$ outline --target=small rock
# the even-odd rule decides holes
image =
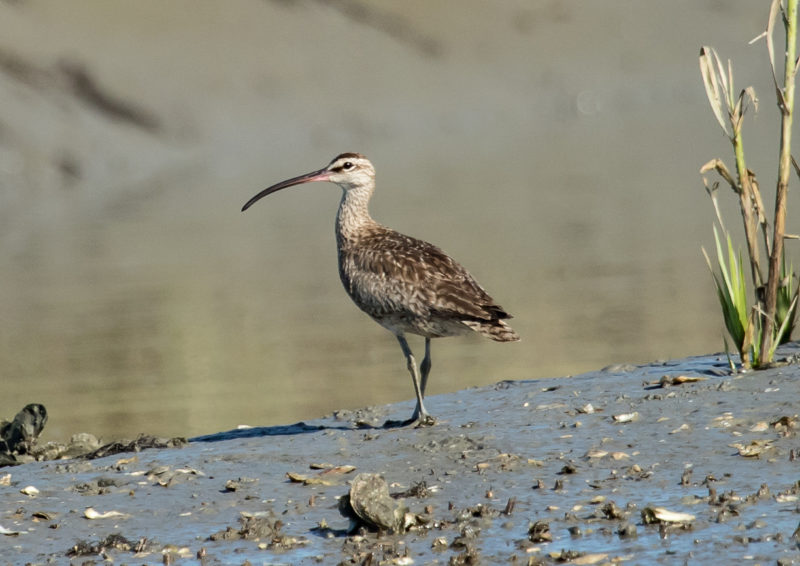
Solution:
[[[395,501],[389,494],[388,486],[384,478],[377,474],[361,473],[353,479],[348,497],[343,497],[340,501],[340,512],[345,507],[343,514],[348,515],[347,508],[351,509],[356,516],[369,525],[382,530],[387,530],[391,532],[402,532],[405,514],[407,510],[402,504]]]
[[[623,414],[613,415],[612,416],[613,421],[617,423],[628,423],[637,420],[639,416],[639,412],[633,412],[631,413],[627,413]]]

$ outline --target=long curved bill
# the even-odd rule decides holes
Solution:
[[[263,190],[251,198],[242,208],[242,213],[250,207],[261,198],[285,188],[304,183],[319,181],[328,181],[330,174],[326,167],[319,170],[292,178],[273,185]]]

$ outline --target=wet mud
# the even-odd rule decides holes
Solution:
[[[793,361],[800,348],[791,344],[780,353],[790,363],[768,370],[730,376],[724,356],[706,356],[640,366],[617,366],[575,377],[507,382],[430,398],[429,409],[439,418],[436,426],[420,428],[383,428],[383,422],[410,414],[412,402],[341,413],[307,423],[230,431],[173,443],[175,447],[146,449],[144,444],[94,459],[65,459],[25,463],[0,469],[0,564],[97,563],[306,564],[612,564],[741,563],[800,564],[796,530],[800,519],[800,442],[797,438],[800,367]]]

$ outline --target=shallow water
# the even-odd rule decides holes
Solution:
[[[712,43],[741,63],[742,81],[762,79],[764,48],[745,44],[762,30],[765,13],[748,2],[680,2],[655,8],[621,3],[542,3],[495,9],[414,4],[397,14],[392,3],[376,3],[367,21],[355,21],[323,4],[288,5],[281,2],[185,10],[178,4],[143,3],[123,14],[89,1],[76,10],[55,5],[9,8],[7,41],[42,64],[67,54],[87,62],[107,86],[156,111],[165,125],[157,140],[108,127],[72,109],[67,112],[43,98],[13,99],[20,109],[30,105],[29,124],[15,126],[52,152],[73,151],[83,173],[67,187],[32,170],[3,169],[6,207],[0,254],[5,290],[0,305],[0,361],[6,376],[0,414],[9,418],[27,402],[41,402],[52,417],[44,438],[62,438],[84,429],[112,438],[142,433],[198,435],[243,424],[268,425],[321,416],[333,410],[408,399],[414,395],[397,342],[350,303],[338,282],[332,230],[339,189],[322,183],[276,194],[241,215],[240,205],[264,186],[323,165],[339,151],[358,150],[372,158],[379,175],[372,215],[389,226],[436,243],[466,266],[513,316],[521,344],[497,344],[475,338],[436,341],[430,394],[503,380],[570,374],[621,362],[635,362],[719,350],[723,344],[715,294],[699,248],[710,243],[712,212],[697,171],[702,162],[729,151],[706,104],[695,61],[700,44]],[[771,174],[771,149],[767,143],[751,148],[751,168]],[[750,131],[766,140],[774,117],[764,108]],[[26,24],[49,30],[49,41],[34,44],[24,33]],[[179,33],[163,33],[179,19]],[[97,37],[85,32],[102,21]],[[483,34],[467,33],[480,21]]]

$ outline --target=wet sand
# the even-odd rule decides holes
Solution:
[[[635,366],[617,366],[569,378],[513,381],[431,397],[428,408],[440,421],[433,428],[380,428],[385,420],[407,418],[413,409],[411,402],[340,413],[308,423],[236,430],[192,439],[186,447],[117,454],[99,459],[38,462],[0,469],[2,564],[80,563],[108,558],[115,563],[171,563],[191,559],[203,564],[476,564],[480,563],[573,564],[800,563],[795,532],[799,520],[796,418],[800,368],[793,360],[800,350],[794,343],[779,352],[792,363],[765,371],[729,376],[725,356],[715,355]],[[355,477],[363,473],[383,475],[392,494],[403,492],[408,531],[391,534],[359,525],[339,513],[338,501]]]

